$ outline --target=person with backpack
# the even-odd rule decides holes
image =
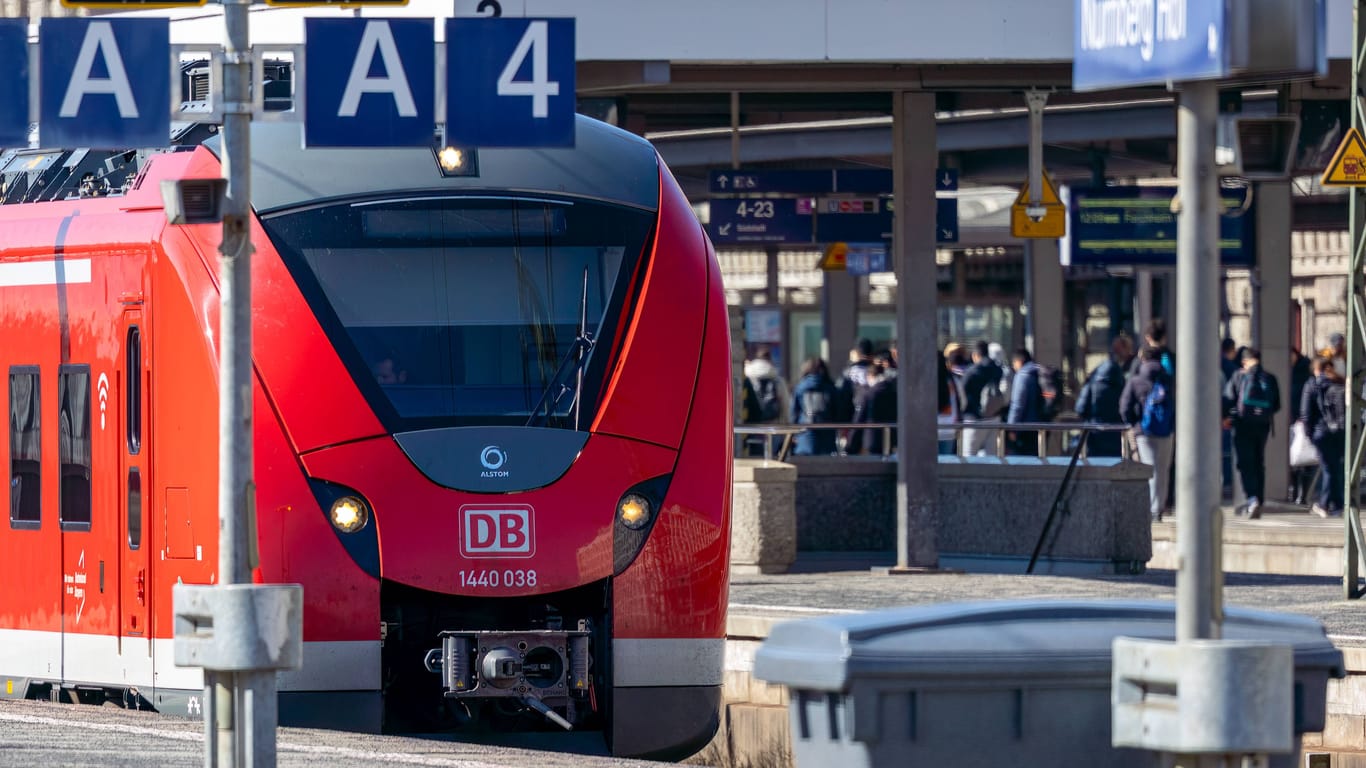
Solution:
[[[803,365],[800,379],[793,390],[791,413],[791,419],[794,424],[818,424],[833,423],[836,391],[824,361],[818,357],[811,357]],[[814,429],[797,434],[792,454],[797,455],[829,455],[836,452],[836,433],[830,429]]]
[[[1264,495],[1265,477],[1265,449],[1268,437],[1272,430],[1274,415],[1280,410],[1281,404],[1278,382],[1274,376],[1261,367],[1259,350],[1250,347],[1245,350],[1241,370],[1235,373],[1226,384],[1223,395],[1224,427],[1233,429],[1233,443],[1237,466],[1247,501],[1238,511],[1249,519],[1258,519]]]
[[[998,422],[1008,403],[1001,386],[1003,377],[1002,370],[989,355],[989,344],[985,341],[980,340],[973,346],[972,363],[962,376],[961,418],[964,423]],[[965,457],[981,455],[987,452],[987,442],[996,431],[986,429],[964,428],[960,454]]]
[[[756,351],[755,358],[745,363],[744,372],[755,394],[758,405],[757,414],[751,414],[752,423],[757,425],[780,424],[786,421],[786,404],[790,402],[786,384],[772,360],[771,351],[766,347],[761,347]],[[762,440],[758,440],[758,455],[762,455]],[[781,442],[781,437],[775,436],[775,444]]]
[[[1111,346],[1111,357],[1095,369],[1088,378],[1077,399],[1076,411],[1083,422],[1102,424],[1122,424],[1120,413],[1120,398],[1126,383],[1124,369],[1132,356],[1132,343],[1127,336],[1121,335],[1115,339]],[[1091,433],[1087,440],[1087,455],[1091,457],[1120,457],[1122,453],[1122,435],[1118,432]]]
[[[1161,362],[1161,349],[1150,345],[1141,352],[1139,369],[1126,383],[1120,397],[1119,409],[1122,421],[1133,429],[1140,461],[1153,467],[1153,472],[1149,481],[1150,493],[1150,515],[1154,522],[1161,521],[1166,508],[1174,444],[1175,405],[1173,377],[1167,372]]]
[[[1313,364],[1314,378],[1307,383],[1302,394],[1300,412],[1306,431],[1318,451],[1324,480],[1319,490],[1319,496],[1310,511],[1321,518],[1341,514],[1344,495],[1344,466],[1346,410],[1345,381],[1336,373],[1332,358],[1317,358]]]

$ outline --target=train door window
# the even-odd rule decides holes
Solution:
[[[138,467],[131,467],[128,474],[127,503],[127,518],[128,544],[129,548],[135,550],[140,548],[142,521],[142,499],[140,471]]]
[[[125,391],[127,395],[126,411],[127,417],[126,436],[129,455],[136,455],[140,452],[141,436],[141,395],[140,332],[138,326],[129,326],[126,347]]]
[[[91,522],[91,449],[90,420],[91,408],[90,370],[88,365],[62,365],[59,370],[59,385],[58,398],[59,420],[60,497],[59,516],[63,530],[89,530]]]
[[[41,523],[40,482],[41,441],[40,436],[40,376],[38,366],[13,366],[9,370],[10,453],[11,461],[9,506],[11,528],[38,528]]]

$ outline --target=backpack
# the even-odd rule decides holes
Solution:
[[[802,394],[801,401],[802,412],[809,421],[805,422],[816,424],[830,422],[831,395],[824,390],[813,387]]]
[[[1241,384],[1237,406],[1237,414],[1241,420],[1256,424],[1271,424],[1276,399],[1274,386],[1265,372],[1259,369],[1255,373],[1245,376]]]
[[[742,389],[741,412],[741,422],[747,424],[757,423],[759,417],[760,409],[759,401],[750,379],[743,378]]]
[[[781,416],[781,403],[779,399],[776,378],[759,378],[756,393],[759,405],[758,416],[758,421],[766,423],[779,420]]]
[[[1345,387],[1337,382],[1330,381],[1323,385],[1320,391],[1322,414],[1322,423],[1327,433],[1339,433],[1344,429],[1346,420]]]
[[[1062,408],[1063,376],[1060,370],[1052,367],[1038,366],[1036,373],[1039,385],[1042,402],[1040,413],[1041,421],[1050,422],[1056,419]]]
[[[1169,397],[1166,383],[1162,381],[1154,381],[1151,389],[1144,401],[1140,425],[1141,432],[1145,435],[1155,437],[1168,437],[1174,432],[1174,407]]]
[[[997,416],[1008,407],[1009,401],[1000,388],[1000,377],[984,385],[980,393],[980,412],[982,418],[989,419]]]

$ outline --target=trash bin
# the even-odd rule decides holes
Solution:
[[[1174,640],[1175,605],[1156,601],[1039,601],[946,604],[825,617],[777,625],[755,656],[754,676],[788,686],[792,741],[797,764],[806,768],[977,765],[1044,766],[1154,766],[1153,752],[1111,747],[1111,645],[1116,636]],[[1298,752],[1301,733],[1321,731],[1324,725],[1327,678],[1344,676],[1342,654],[1329,642],[1321,623],[1306,617],[1230,608],[1225,614],[1224,638],[1285,644],[1294,647],[1295,747]],[[1298,756],[1272,755],[1272,766],[1294,766]]]

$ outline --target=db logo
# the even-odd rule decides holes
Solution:
[[[534,555],[535,549],[533,509],[529,506],[511,507],[504,505],[467,505],[460,508],[461,541],[460,546],[461,554],[468,558],[528,558]]]

